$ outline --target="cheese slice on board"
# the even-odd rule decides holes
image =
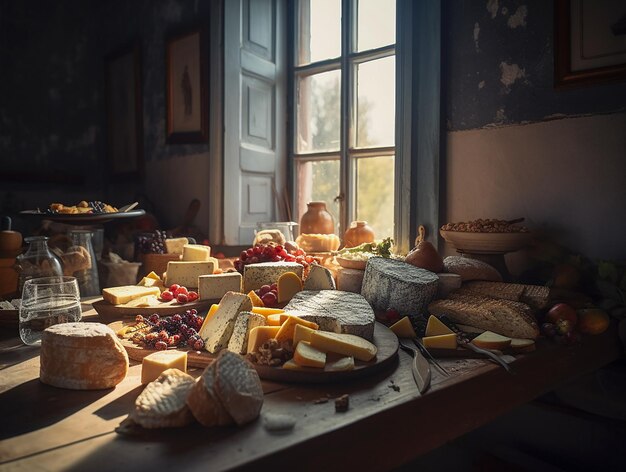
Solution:
[[[185,373],[187,372],[187,352],[175,350],[164,350],[152,353],[142,359],[141,380],[141,384],[146,384],[155,380],[165,371],[168,369],[177,369]]]
[[[264,307],[264,304],[260,297],[258,296],[254,290],[249,290],[248,295],[250,298],[253,305],[253,307]]]
[[[199,335],[204,341],[206,350],[211,353],[216,353],[221,350],[226,348],[232,334],[237,316],[243,311],[249,311],[253,308],[249,297],[245,294],[233,292],[227,292],[220,302],[218,307],[213,315],[201,328]]]
[[[440,320],[436,316],[430,315],[428,319],[427,325],[425,333],[425,336],[434,336],[448,334],[454,334],[453,331]]]
[[[238,314],[236,319],[232,334],[228,343],[227,350],[240,354],[246,354],[248,345],[249,333],[253,328],[260,326],[264,326],[267,324],[265,316],[245,311]]]
[[[151,295],[160,296],[161,290],[157,287],[145,287],[134,285],[126,286],[111,287],[103,289],[102,292],[103,299],[109,303],[115,305],[128,303],[132,300],[142,297]]]
[[[294,362],[301,366],[306,367],[324,368],[326,361],[326,353],[315,348],[307,341],[300,341],[297,346],[294,352],[293,357]]]
[[[283,321],[282,318],[282,314],[271,314],[266,317],[267,323],[267,325],[272,326],[281,326]]]
[[[457,349],[457,338],[456,334],[443,334],[439,335],[425,337],[421,340],[425,348],[441,349]]]
[[[356,359],[367,362],[371,360],[376,356],[377,348],[374,344],[356,335],[335,333],[320,331],[311,332],[310,342],[311,346],[328,353],[329,352],[353,357]]]
[[[294,329],[293,340],[293,346],[296,347],[300,341],[305,341],[310,342],[311,337],[311,333],[316,331],[316,329],[301,324],[297,324]]]
[[[211,256],[211,250],[210,246],[203,245],[197,244],[184,244],[182,250],[182,261],[208,261]]]
[[[281,324],[280,329],[275,337],[277,341],[281,342],[283,341],[292,340],[294,336],[295,325],[303,325],[316,330],[320,327],[316,323],[309,321],[303,319],[296,316],[290,316]]]
[[[522,353],[531,352],[535,350],[536,346],[535,341],[531,339],[527,339],[513,338],[510,345],[511,349],[516,352]]]

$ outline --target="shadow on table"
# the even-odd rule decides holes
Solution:
[[[57,388],[43,384],[37,379],[32,379],[0,394],[0,417],[3,425],[0,429],[0,440],[5,439],[38,430],[56,423],[91,404],[100,398],[110,393],[111,389],[88,391],[77,391]]]
[[[144,388],[144,385],[140,385],[125,394],[103,406],[93,413],[104,420],[109,420],[128,414],[132,409],[136,399]]]

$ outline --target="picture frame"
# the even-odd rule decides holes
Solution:
[[[626,80],[626,3],[615,0],[555,0],[555,49],[555,88],[565,88]]]
[[[143,118],[140,56],[141,52],[139,43],[133,43],[121,47],[105,57],[105,94],[107,121],[107,140],[106,144],[108,173],[111,178],[120,179],[133,179],[140,178],[143,174],[144,169],[143,148]]]
[[[207,91],[208,70],[207,72],[208,54],[207,35],[204,27],[192,26],[169,34],[166,41],[166,130],[167,134],[166,143],[171,144],[196,143],[208,143],[208,117],[209,97]]]

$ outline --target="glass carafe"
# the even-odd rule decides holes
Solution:
[[[69,236],[72,244],[62,256],[64,263],[64,271],[65,275],[76,277],[80,290],[81,296],[87,297],[100,295],[100,286],[96,258],[92,242],[93,231],[89,230],[71,230]]]
[[[50,276],[63,276],[63,271],[59,258],[52,253],[49,248],[47,242],[49,238],[44,236],[25,237],[25,242],[29,245],[26,252],[17,256],[15,266],[16,271],[18,272],[18,293],[22,292],[25,281],[34,278]]]

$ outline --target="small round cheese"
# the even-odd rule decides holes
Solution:
[[[45,330],[42,337],[40,365],[40,379],[43,383],[57,387],[78,390],[104,389],[113,387],[123,380],[127,373],[129,365],[128,356],[123,346],[112,330],[104,324],[79,322],[53,325]]]

